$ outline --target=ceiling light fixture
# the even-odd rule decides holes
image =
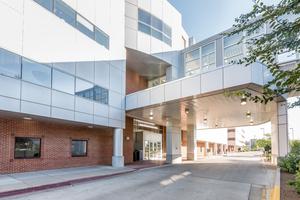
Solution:
[[[254,125],[254,122],[252,118],[250,121],[250,124],[251,126]]]
[[[23,117],[24,120],[32,120],[32,118],[28,117]]]
[[[247,104],[247,98],[243,95],[241,99],[241,105],[243,105],[243,106]]]
[[[251,116],[251,112],[249,111],[247,111],[246,116],[248,118],[252,117]]]
[[[88,127],[88,128],[92,129],[94,127],[90,125],[86,127]]]
[[[203,120],[204,123],[207,123],[207,119],[206,116]]]
[[[153,120],[154,119],[153,114],[150,113],[149,118],[151,120]]]
[[[185,108],[185,113],[188,114],[189,113],[189,109],[187,108]]]

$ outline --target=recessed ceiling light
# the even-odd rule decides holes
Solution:
[[[185,108],[185,113],[188,114],[189,113],[189,109],[187,108]]]
[[[88,128],[92,129],[94,127],[90,125],[86,127],[88,127]]]
[[[154,116],[153,118],[153,115],[149,115],[149,119],[152,120],[153,120]]]
[[[24,120],[32,120],[32,118],[28,117],[23,117]]]
[[[251,112],[249,111],[247,111],[246,116],[248,118],[252,117],[251,116]]]
[[[254,122],[252,118],[250,121],[250,124],[251,126],[254,125]]]
[[[246,105],[247,104],[247,100],[246,97],[242,97],[241,100],[241,105]]]

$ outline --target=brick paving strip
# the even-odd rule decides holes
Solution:
[[[3,192],[0,192],[0,198],[8,197],[13,196],[24,194],[41,191],[51,189],[67,186],[70,186],[76,184],[99,180],[114,177],[131,173],[141,170],[155,168],[165,166],[169,166],[165,164],[155,164],[151,163],[152,164],[133,165],[130,165],[126,167],[131,168],[131,170],[103,175],[89,177],[74,179],[60,182],[56,183],[46,184],[38,186],[29,187],[21,189],[12,190]]]

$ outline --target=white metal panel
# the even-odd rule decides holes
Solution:
[[[121,94],[111,91],[109,95],[109,105],[110,105],[117,108],[121,109],[122,108],[122,104],[123,98]]]
[[[126,16],[136,20],[138,19],[138,10],[137,6],[127,2],[125,4],[125,12]]]
[[[137,20],[127,17],[126,16],[125,21],[126,28],[129,28],[135,31],[137,31],[138,27],[138,23]]]
[[[198,76],[190,77],[182,80],[181,82],[182,82],[181,86],[182,96],[183,97],[191,96],[200,94],[200,75]]]
[[[162,19],[163,13],[163,0],[156,0],[154,1],[150,1],[151,3],[151,12],[152,14],[160,19]]]
[[[218,90],[223,89],[223,74],[222,69],[219,69],[217,70],[202,74],[201,77],[201,92],[203,93],[210,92]]]
[[[126,38],[125,39],[125,46],[129,48],[136,49],[137,49],[137,33],[138,35],[137,31],[130,28],[126,28],[125,31],[126,31],[125,34]]]
[[[93,115],[87,114],[85,113],[75,112],[75,121],[81,122],[88,123],[92,124],[93,122]]]
[[[53,118],[55,118],[67,120],[74,120],[74,111],[67,110],[54,107],[52,107],[52,111],[51,114]]]
[[[108,126],[108,118],[99,116],[94,116],[94,124],[98,125],[107,126]]]
[[[72,95],[57,91],[53,90],[52,91],[52,106],[58,107],[71,110],[74,110],[75,99],[73,98],[76,98]]]
[[[43,104],[50,105],[51,103],[51,89],[36,85],[22,81],[22,97],[21,95],[22,100],[24,100],[38,103]]]
[[[138,7],[139,7],[149,12],[150,12],[151,8],[151,1],[147,0],[138,0]]]
[[[0,96],[0,110],[3,110],[15,112],[20,112],[20,100],[15,99],[6,97]]]
[[[126,98],[126,109],[132,109],[137,107],[138,105],[138,98],[137,94],[133,94],[131,95],[127,95]]]
[[[263,65],[259,63],[252,63],[254,64],[250,64],[252,65],[248,67],[251,67],[252,72],[250,73],[252,73],[251,78],[252,76],[252,82],[260,85],[263,85]]]
[[[33,103],[25,101],[21,101],[21,112],[24,113],[36,115],[48,117],[50,117],[50,106],[43,105],[35,103]]]
[[[122,72],[116,68],[112,66],[110,66],[110,89],[117,92],[121,94],[122,92]]]
[[[76,64],[76,76],[83,78],[92,82],[94,82],[94,62],[79,62],[77,63]]]
[[[243,65],[239,65],[235,64],[224,68],[224,87],[227,88],[244,84],[252,82],[251,81],[251,67],[246,67]]]
[[[123,117],[122,113],[123,114],[122,110],[111,107],[109,107],[109,118],[111,119],[118,120],[122,121]]]
[[[93,114],[93,102],[89,100],[79,97],[75,97],[75,110],[81,112],[91,114]]]
[[[96,4],[95,0],[77,0],[77,9],[78,13],[79,13],[83,16],[90,21],[95,24]]]
[[[99,61],[95,62],[95,82],[96,84],[105,88],[109,88],[109,63],[106,61]]]
[[[123,126],[123,122],[118,120],[110,119],[109,120],[109,126],[112,127],[121,128],[125,128]]]
[[[108,117],[108,106],[106,105],[94,102],[94,115],[102,116],[104,117]]]
[[[162,86],[158,86],[151,89],[151,95],[150,93],[151,98],[150,102],[151,104],[155,104],[164,102],[165,94],[164,85],[160,85]]]
[[[137,104],[138,102],[138,107],[146,106],[150,104],[150,90],[144,90],[146,91],[141,91],[137,93],[138,97]]]
[[[181,96],[181,85],[180,81],[175,81],[165,84],[165,101],[171,101],[169,100],[179,99]]]
[[[20,89],[21,81],[16,79],[0,75],[0,95],[7,96],[7,97],[11,97],[15,98],[20,99]]]
[[[140,32],[138,32],[137,37],[137,46],[138,50],[143,52],[146,53],[150,54],[151,38],[152,37],[144,33]]]
[[[1,28],[0,47],[10,50],[20,55],[22,55],[22,38],[23,22],[22,9],[19,7],[23,7],[23,0],[12,0],[14,1],[8,0],[3,1],[0,1],[0,20]]]

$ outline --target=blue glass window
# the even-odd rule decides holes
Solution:
[[[33,0],[45,8],[52,12],[53,8],[53,0]]]
[[[76,12],[61,0],[55,0],[54,3],[54,12],[57,16],[61,18],[69,24],[75,27],[76,23]]]
[[[164,23],[163,26],[164,24],[163,31],[170,39],[172,36],[172,30],[169,26]]]
[[[49,87],[50,89],[51,85],[51,68],[47,66],[34,62],[24,58],[22,58],[22,79],[42,86]]]
[[[143,10],[139,9],[138,12],[138,17],[139,21],[143,22],[149,25],[151,25],[151,14]]]
[[[162,38],[163,34],[162,33],[154,29],[152,29],[152,36],[162,41],[164,39]]]
[[[81,16],[82,15],[77,14],[77,29],[89,37],[93,39],[94,39],[94,27],[91,23]]]
[[[109,36],[102,32],[102,31],[95,27],[95,38],[96,42],[97,42],[102,45],[108,49],[109,49]]]
[[[151,26],[157,29],[162,32],[163,30],[163,22],[161,20],[154,16],[152,16],[151,21]]]
[[[94,85],[91,83],[78,78],[76,78],[76,86],[75,95],[92,100],[94,99],[93,96],[93,89]]]
[[[95,86],[94,89],[94,100],[103,104],[108,104],[108,90],[104,88],[97,86]]]
[[[160,19],[141,9],[139,9],[138,12],[138,20],[139,18],[138,26],[138,30],[142,32],[152,36],[159,40],[164,42],[170,46],[172,46],[172,29],[167,25]]]
[[[139,31],[140,31],[147,34],[151,35],[151,28],[148,26],[144,24],[139,22],[138,25],[138,27]]]
[[[15,54],[9,52],[3,49],[0,49],[0,74],[16,78],[21,78],[21,57]]]

